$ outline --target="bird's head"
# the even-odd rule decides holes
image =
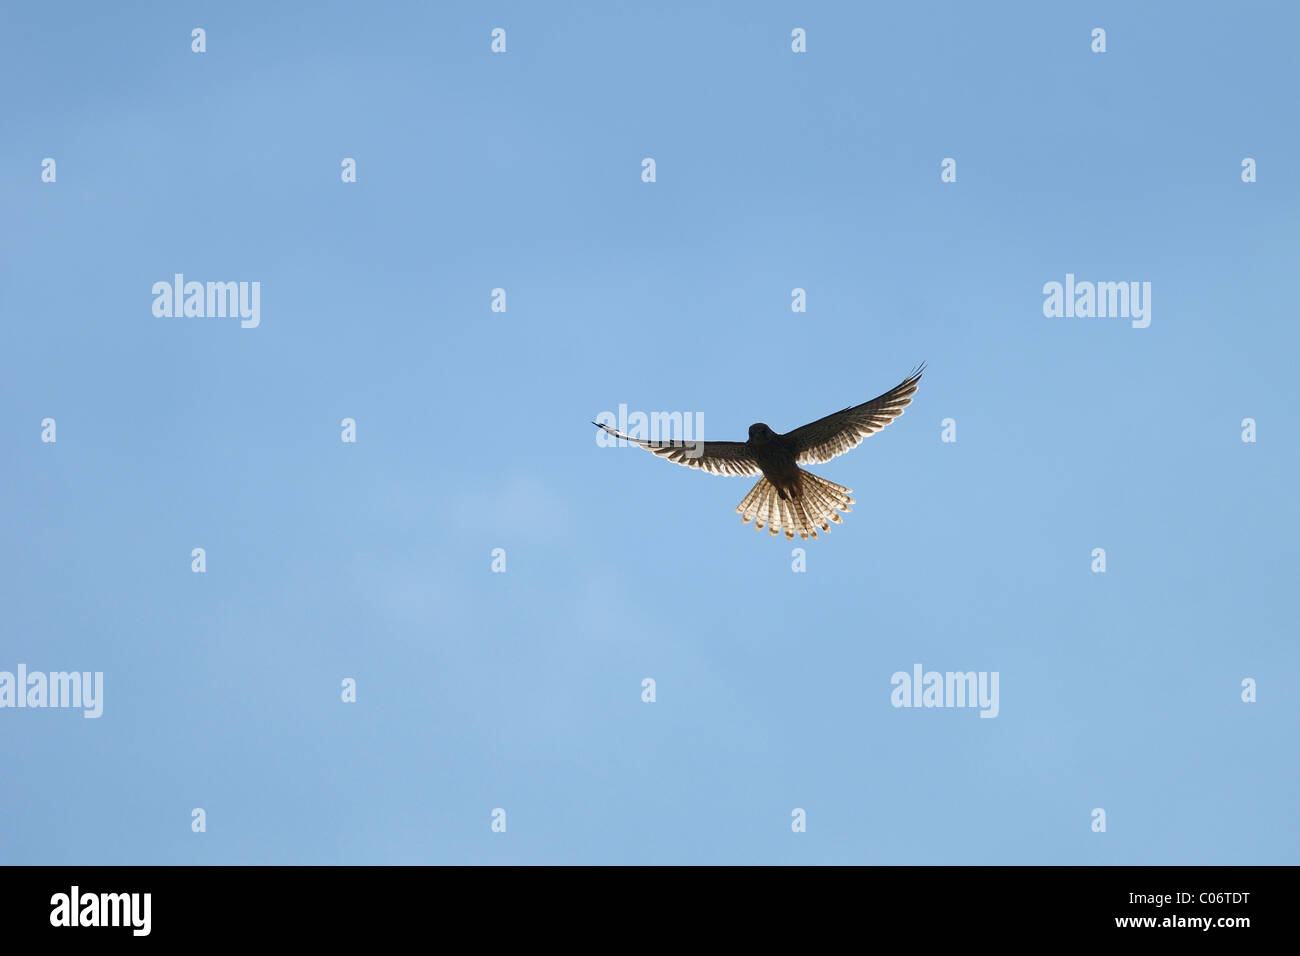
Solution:
[[[759,422],[751,425],[749,429],[749,440],[751,443],[760,444],[768,442],[774,437],[775,433],[764,423]]]

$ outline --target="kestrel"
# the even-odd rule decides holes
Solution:
[[[893,389],[869,401],[832,414],[781,435],[762,422],[750,425],[748,441],[650,441],[632,437],[601,423],[592,423],[610,434],[633,443],[675,463],[719,475],[762,476],[736,508],[744,523],[753,520],[757,530],[767,526],[773,537],[783,530],[787,539],[817,537],[817,528],[829,532],[829,523],[843,523],[837,512],[849,512],[854,501],[849,489],[801,469],[798,465],[823,463],[858,446],[865,439],[900,417],[913,398],[925,368],[924,363]]]

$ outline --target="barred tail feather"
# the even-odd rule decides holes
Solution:
[[[854,501],[850,489],[800,469],[798,484],[788,499],[782,499],[775,487],[766,477],[760,479],[735,509],[741,515],[743,524],[753,521],[756,529],[767,527],[772,537],[781,532],[790,540],[797,534],[803,539],[816,538],[818,529],[829,533],[831,523],[843,523],[838,512],[849,512]]]

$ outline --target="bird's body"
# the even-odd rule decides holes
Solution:
[[[849,512],[853,503],[851,490],[798,467],[803,464],[824,462],[857,446],[863,439],[891,423],[911,401],[924,369],[922,365],[894,389],[862,405],[851,407],[782,435],[761,422],[751,425],[746,442],[717,442],[649,441],[628,436],[607,425],[595,424],[610,434],[636,444],[673,462],[717,474],[762,476],[736,509],[744,522],[753,521],[757,530],[767,526],[774,537],[782,529],[788,539],[816,537],[818,528],[829,532],[829,523],[842,523],[838,512]]]
[[[775,433],[765,423],[756,423],[750,427],[750,436],[746,443],[764,476],[775,488],[782,499],[787,499],[796,492],[801,470],[797,465],[797,449],[787,436]]]

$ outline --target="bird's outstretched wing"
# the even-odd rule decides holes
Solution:
[[[611,427],[598,423],[593,423],[609,434],[637,445],[660,457],[684,466],[700,469],[713,474],[733,476],[755,476],[761,474],[761,469],[750,453],[749,447],[743,442],[716,441],[688,442],[674,440],[654,442],[629,436]]]
[[[794,444],[798,464],[823,463],[858,446],[868,436],[880,430],[903,414],[904,408],[911,402],[925,368],[923,363],[896,387],[878,397],[857,406],[850,407],[798,428],[786,434],[785,438]]]

